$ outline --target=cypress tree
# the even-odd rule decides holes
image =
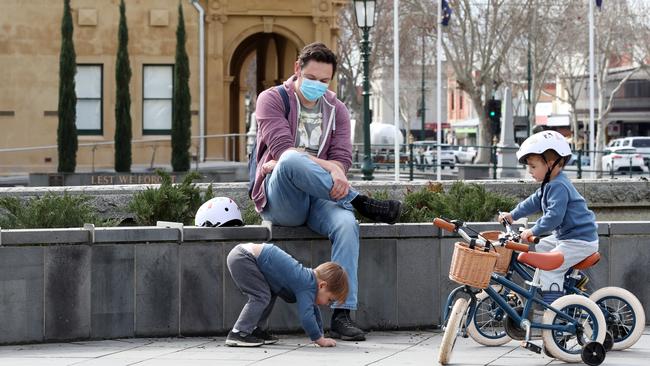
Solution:
[[[130,112],[130,107],[131,103],[129,87],[130,81],[132,75],[129,63],[128,46],[128,31],[125,13],[125,7],[124,0],[120,1],[120,18],[118,36],[118,47],[116,65],[116,93],[115,116],[116,121],[114,138],[115,144],[114,167],[116,172],[130,172],[132,160],[131,144],[132,136],[132,122]]]
[[[61,32],[62,36],[59,65],[58,125],[57,132],[58,158],[58,172],[74,173],[76,166],[76,155],[78,147],[76,124],[76,104],[77,102],[75,88],[76,58],[73,41],[73,24],[70,4],[70,0],[64,0],[64,11],[62,21]]]
[[[171,138],[172,150],[172,165],[173,171],[188,171],[190,167],[190,157],[189,153],[191,134],[191,117],[190,106],[191,98],[189,88],[189,78],[190,74],[188,57],[185,47],[186,39],[183,12],[181,3],[179,1],[179,19],[176,33],[177,39],[174,73],[174,86],[172,104],[172,134]]]

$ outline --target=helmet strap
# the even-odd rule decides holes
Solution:
[[[544,200],[544,189],[546,185],[550,180],[550,179],[552,172],[557,165],[563,160],[563,157],[559,157],[561,158],[556,159],[552,166],[549,168],[547,168],[547,171],[543,180],[540,191],[541,195],[540,200]],[[548,164],[546,159],[543,154],[542,157],[543,161]]]

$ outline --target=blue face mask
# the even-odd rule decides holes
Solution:
[[[307,79],[303,77],[302,82],[300,88],[301,93],[307,100],[311,102],[315,101],[319,98],[324,95],[328,88],[328,84],[327,84],[314,80]]]

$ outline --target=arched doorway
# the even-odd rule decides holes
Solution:
[[[267,88],[282,83],[293,73],[293,65],[299,51],[299,46],[287,38],[277,33],[264,33],[260,32],[251,35],[244,39],[236,48],[231,59],[229,72],[232,77],[229,93],[229,106],[230,114],[228,122],[228,133],[243,135],[248,132],[250,121],[250,116],[254,111],[257,95]],[[245,138],[232,139],[237,146],[229,149],[227,159],[233,161],[243,161],[247,159]]]

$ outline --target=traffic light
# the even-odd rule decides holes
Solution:
[[[500,124],[501,114],[501,100],[491,99],[487,101],[486,109],[486,113],[489,120],[493,123]]]
[[[491,99],[487,101],[486,110],[486,114],[489,122],[491,126],[490,127],[494,135],[498,135],[500,132],[501,122],[501,100]]]

